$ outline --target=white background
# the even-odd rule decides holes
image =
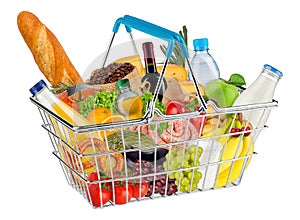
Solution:
[[[295,2],[290,0],[280,1],[222,1],[171,1],[153,0],[149,1],[135,0],[91,1],[59,1],[22,0],[18,1],[1,1],[0,25],[1,87],[1,156],[0,161],[1,179],[0,183],[1,219],[134,219],[201,219],[270,219],[274,218],[299,219],[299,141],[299,118],[297,109],[299,88],[299,26],[300,14]],[[95,57],[106,49],[114,22],[117,18],[127,14],[138,17],[177,32],[183,25],[187,25],[189,32],[189,45],[193,38],[209,37],[211,51],[220,68],[222,77],[226,78],[233,72],[242,73],[249,84],[258,76],[264,63],[275,66],[282,71],[284,75],[277,88],[275,97],[279,102],[279,107],[272,112],[268,122],[270,128],[262,133],[256,144],[257,157],[253,159],[241,183],[238,187],[163,199],[133,203],[127,205],[102,209],[92,209],[79,193],[68,186],[57,160],[51,155],[52,148],[48,135],[40,126],[42,122],[37,109],[29,100],[29,88],[43,77],[36,65],[30,52],[20,34],[16,22],[18,13],[23,10],[28,10],[37,15],[57,37],[79,72],[83,72]]]

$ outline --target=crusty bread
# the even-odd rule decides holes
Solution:
[[[76,84],[84,83],[79,74],[69,59],[65,52],[63,48],[53,33],[33,14],[26,11],[20,12],[17,19],[18,27],[25,41],[32,53],[35,61],[41,71],[45,76],[52,86],[57,87],[60,83],[64,83],[70,85],[71,83]]]

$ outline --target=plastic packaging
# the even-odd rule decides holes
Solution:
[[[36,100],[37,100],[47,108],[53,111],[65,120],[71,124],[77,126],[81,126],[89,124],[89,122],[79,113],[66,104],[54,95],[49,89],[46,84],[43,80],[41,80],[31,88],[30,91]]]
[[[141,98],[137,94],[130,90],[130,83],[128,79],[123,79],[118,81],[118,86],[120,93],[117,100],[117,108],[119,113],[126,117],[126,119],[137,119],[142,117],[142,113],[143,105]]]
[[[193,73],[197,81],[205,87],[212,80],[220,78],[220,72],[217,63],[208,51],[209,50],[208,45],[208,39],[206,38],[200,38],[202,39],[197,39],[193,40],[194,50],[195,52],[193,57],[191,61],[191,65]],[[189,77],[190,81],[192,79],[191,74]]]
[[[279,80],[283,76],[282,72],[271,66],[267,64],[265,64],[260,75],[258,77],[247,89],[240,94],[236,100],[233,105],[235,106],[253,104],[272,102],[274,93]],[[260,128],[264,126],[268,118],[270,113],[270,109],[264,109],[251,112],[246,112],[242,115],[252,124],[253,128]]]

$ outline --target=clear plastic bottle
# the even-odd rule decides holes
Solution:
[[[233,105],[235,106],[251,104],[267,103],[272,101],[275,90],[280,78],[283,76],[282,72],[271,66],[267,64],[265,64],[260,75],[258,77],[247,89],[240,94],[236,100]],[[246,120],[247,120],[252,124],[253,128],[260,128],[264,126],[268,118],[270,113],[270,109],[267,110],[263,109],[261,110],[257,110],[243,113]]]
[[[118,86],[120,93],[117,100],[117,108],[118,112],[130,120],[137,119],[142,117],[142,113],[143,105],[141,98],[137,94],[130,90],[130,83],[128,79],[123,79],[118,81]]]
[[[58,98],[57,98],[55,94],[51,92],[44,81],[41,80],[33,86],[30,91],[35,99],[45,107],[54,113],[58,115],[63,119],[68,122],[72,125],[77,126],[82,126],[90,124],[87,119],[78,112],[71,107],[66,104]],[[57,120],[55,120],[51,115],[46,115],[48,122],[52,124],[56,134],[60,138],[64,141],[58,143],[58,149],[62,157],[66,161],[70,161],[70,155],[73,155],[74,152],[68,147],[71,146],[75,149],[78,149],[78,145],[83,141],[91,137],[91,135],[96,138],[101,139],[101,136],[97,132],[87,133],[76,133],[71,130]],[[65,141],[68,145],[63,144]]]
[[[220,77],[220,72],[217,63],[208,51],[209,50],[208,45],[208,39],[206,38],[202,38],[200,39],[194,39],[193,42],[194,50],[195,52],[193,57],[191,61],[191,65],[193,73],[195,77],[198,82],[199,83],[205,87],[206,87],[209,82],[215,79],[219,79]],[[192,79],[191,74],[192,73],[189,73],[189,77],[190,81]]]
[[[89,124],[89,122],[79,113],[66,104],[58,98],[50,91],[46,84],[43,80],[41,80],[31,88],[30,91],[35,99],[40,102],[43,106],[54,112],[71,124],[75,126],[81,126]]]

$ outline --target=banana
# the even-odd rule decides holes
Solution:
[[[226,145],[226,141],[225,144],[223,146],[223,151],[221,151],[220,160],[221,161],[229,160],[239,156],[241,154],[243,147],[243,140],[242,136],[238,136],[240,137],[230,137]],[[219,170],[219,173],[221,173],[225,170],[229,168],[231,164],[231,162],[221,163]]]
[[[240,120],[236,119],[235,122],[235,126],[234,127],[241,129],[242,128],[242,124]]]
[[[205,126],[206,126],[210,125],[208,126],[215,127],[210,124],[208,124],[204,125],[204,126],[201,138],[207,138],[217,136],[219,136],[226,133],[226,132],[229,128],[231,124],[233,119],[231,118],[233,117],[230,117],[225,119],[225,123],[224,123],[225,125],[218,128],[217,129],[217,130],[210,128],[212,129],[205,129],[204,131]]]
[[[231,183],[239,178],[241,174],[244,163],[244,159],[241,159],[234,162],[233,161],[232,169],[230,165],[227,169],[220,172],[219,173],[216,183],[216,187],[219,187],[226,186],[226,182]],[[244,157],[244,156],[253,154],[254,150],[254,143],[250,134],[249,136],[243,137],[243,145],[242,150],[237,158]],[[251,160],[251,157],[250,157],[247,162],[245,169],[247,168]],[[222,163],[220,167],[223,165]],[[230,172],[231,170],[231,174]],[[230,173],[230,177],[229,175]]]

